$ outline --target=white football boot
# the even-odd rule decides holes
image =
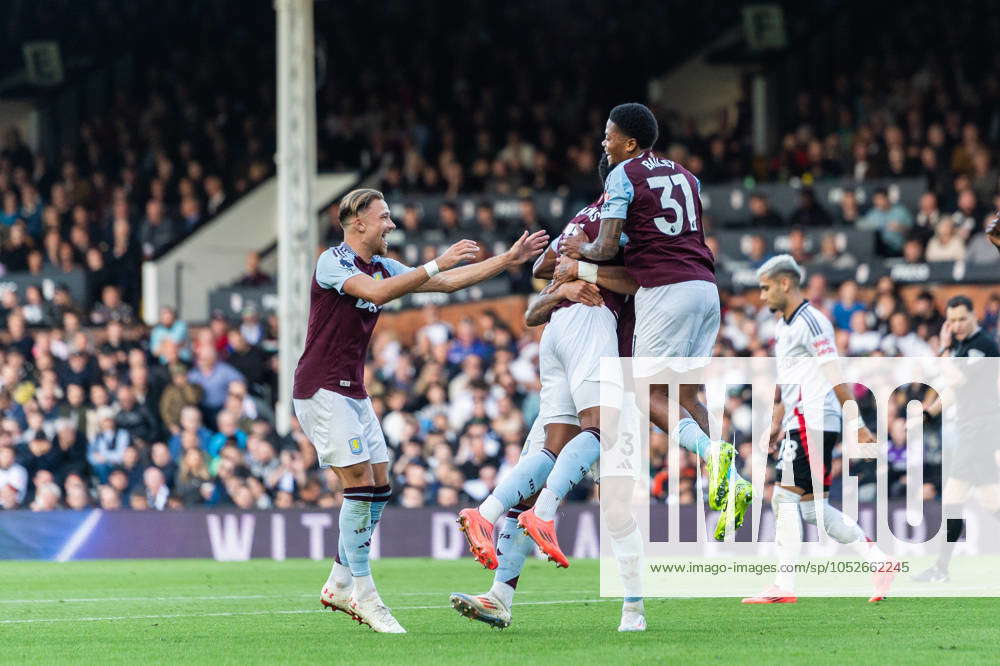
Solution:
[[[629,604],[623,606],[620,624],[618,628],[618,632],[632,632],[645,631],[647,627],[643,607]]]
[[[376,632],[383,633],[403,634],[407,632],[393,616],[390,610],[377,595],[359,600],[352,595],[350,602],[350,607],[357,620],[361,623],[366,624]]]
[[[512,619],[511,610],[495,595],[490,591],[480,595],[472,595],[461,593],[454,593],[449,597],[453,608],[463,616],[485,623],[493,627],[503,629],[510,626]]]
[[[353,619],[356,619],[350,605],[350,597],[353,586],[336,586],[332,581],[328,581],[324,586],[321,592],[321,603],[325,608],[329,608],[334,611],[339,611],[344,613]]]

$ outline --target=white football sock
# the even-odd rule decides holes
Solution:
[[[349,567],[344,564],[334,561],[332,570],[328,579],[328,585],[331,581],[337,588],[343,588],[351,586],[352,582],[352,577]]]
[[[540,493],[535,505],[535,514],[541,519],[545,521],[550,521],[554,519],[557,510],[560,502],[560,498],[546,486]]]
[[[378,595],[373,579],[372,575],[354,577],[354,595],[356,599],[361,600],[370,598]]]
[[[784,591],[794,592],[795,578],[794,565],[798,562],[802,547],[802,529],[799,511],[800,495],[776,486],[773,491],[772,502],[775,512],[775,540],[779,570],[776,575],[775,584]]]
[[[506,583],[499,581],[495,581],[491,587],[490,592],[509,609],[511,607],[513,599],[515,593],[515,589]]]
[[[612,534],[612,547],[618,564],[619,574],[623,586],[624,596],[628,598],[643,597],[642,575],[643,549],[643,538],[637,526],[633,520],[631,526],[625,529],[623,535]]]
[[[490,523],[495,524],[500,517],[506,510],[502,503],[492,493],[479,505],[479,512]]]

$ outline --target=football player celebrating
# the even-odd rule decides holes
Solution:
[[[334,469],[344,488],[344,501],[340,510],[338,552],[330,575],[320,594],[324,606],[345,612],[381,633],[405,633],[378,595],[369,566],[370,539],[390,494],[385,440],[363,382],[365,355],[383,305],[410,292],[452,292],[475,284],[538,255],[549,243],[545,231],[522,235],[507,252],[468,266],[454,268],[478,255],[477,243],[462,239],[437,258],[415,269],[384,256],[388,249],[386,236],[395,226],[382,193],[372,189],[358,189],[347,194],[340,203],[340,221],[344,230],[344,242],[323,252],[318,259],[311,286],[310,311],[304,350],[296,368],[293,391],[294,411],[305,433],[315,447],[320,466]]]
[[[623,230],[627,239],[624,251],[624,267],[639,286],[634,298],[636,319],[633,352],[635,356],[687,360],[671,362],[679,370],[708,362],[720,328],[720,301],[714,273],[714,257],[704,241],[699,180],[681,165],[655,156],[652,149],[658,135],[658,124],[650,109],[639,103],[617,105],[609,114],[602,145],[613,167],[605,183],[605,195],[597,238],[590,241],[579,235],[561,238],[559,251],[570,258],[584,260],[606,260],[616,253]],[[752,485],[736,475],[732,463],[736,452],[730,443],[710,441],[707,408],[699,401],[697,385],[681,385],[677,400],[690,416],[676,425],[681,446],[706,460],[709,479],[709,507],[715,510],[727,509],[732,478],[734,524],[738,529],[752,500]],[[587,454],[597,459],[597,443],[582,438],[567,445],[567,449],[585,446]],[[729,517],[724,515],[717,526],[716,538],[722,538]]]

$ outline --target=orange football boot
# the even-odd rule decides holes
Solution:
[[[889,590],[898,572],[899,565],[899,561],[894,558],[891,558],[882,564],[886,571],[877,572],[873,574],[874,594],[868,601],[872,603],[883,601],[886,597]]]
[[[518,519],[518,524],[525,533],[535,542],[550,561],[554,561],[558,567],[567,568],[570,563],[559,547],[554,522],[540,520],[533,508],[521,513]]]
[[[493,525],[486,520],[476,508],[460,510],[458,522],[460,529],[464,534],[470,547],[470,551],[477,560],[487,569],[494,570],[498,567],[498,560],[493,540]]]

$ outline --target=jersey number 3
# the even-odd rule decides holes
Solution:
[[[671,176],[657,176],[648,178],[647,183],[651,190],[662,189],[660,202],[664,211],[671,210],[675,213],[674,221],[670,222],[663,216],[655,217],[654,222],[659,230],[667,235],[676,236],[684,230],[685,209],[691,231],[697,231],[697,216],[690,184],[683,174],[678,173]],[[684,207],[671,195],[675,185],[680,185],[685,205]]]

